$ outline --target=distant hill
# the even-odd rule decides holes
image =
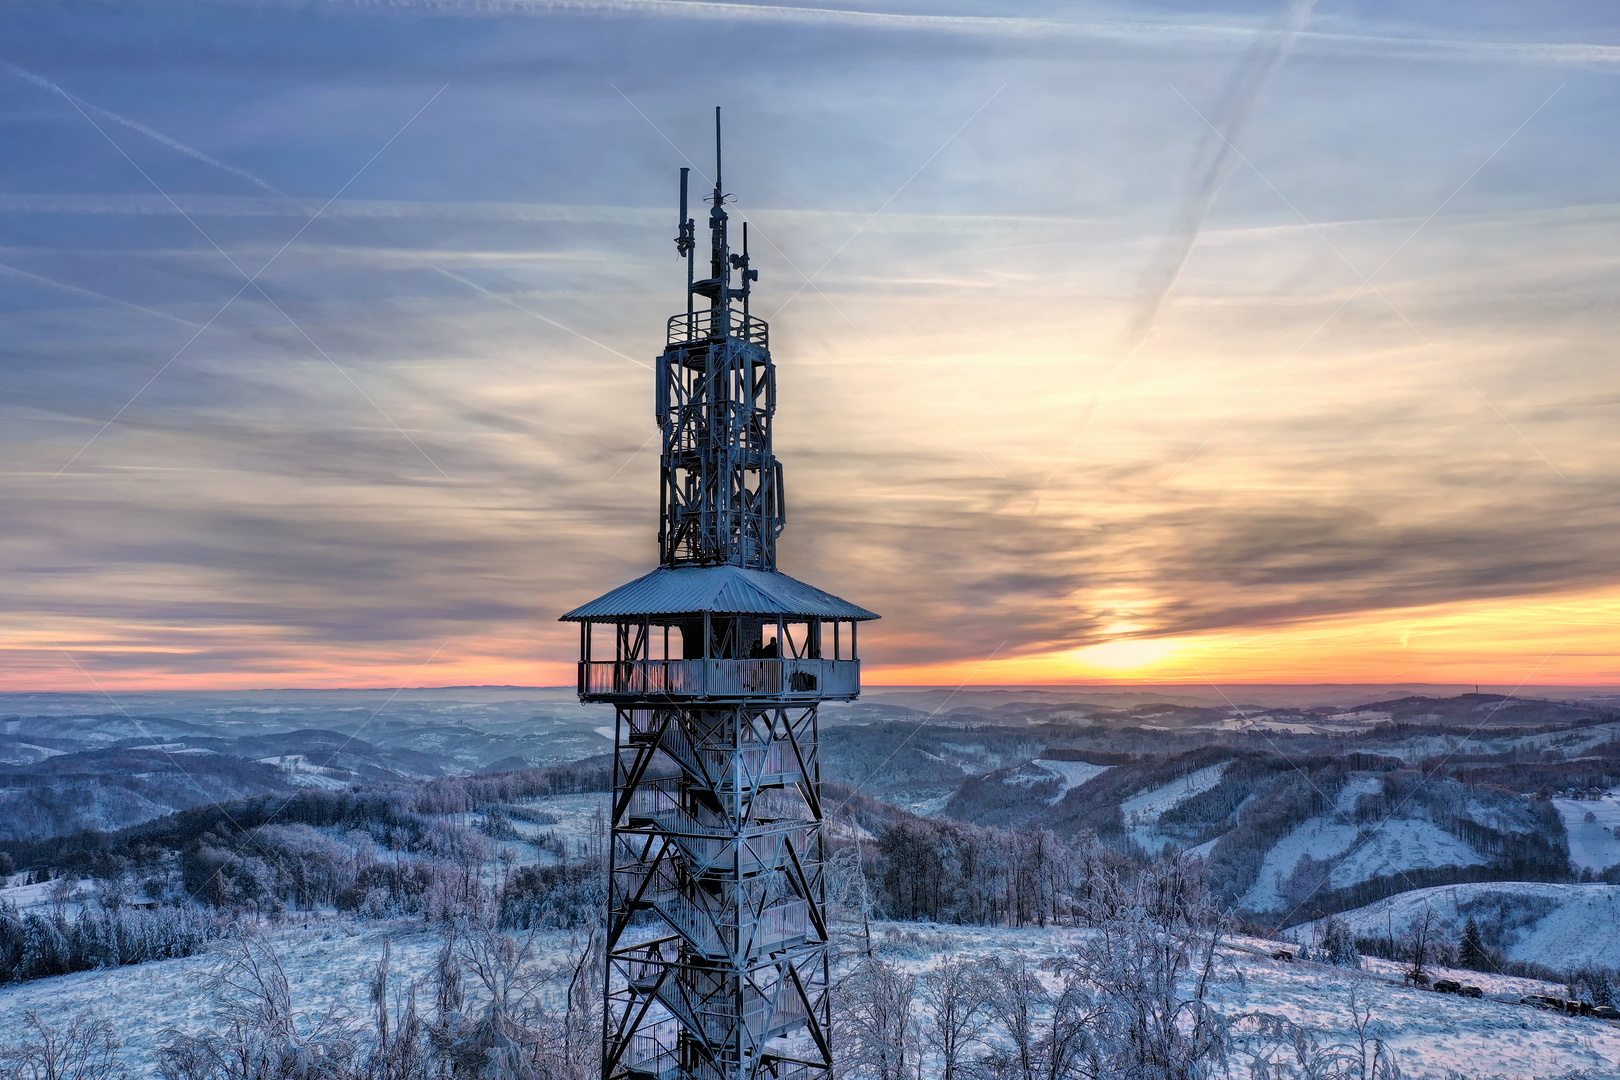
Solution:
[[[1620,886],[1603,884],[1568,884],[1533,882],[1495,882],[1441,886],[1408,891],[1340,915],[1358,936],[1368,938],[1402,934],[1428,908],[1439,917],[1442,935],[1456,941],[1470,915],[1477,921],[1487,945],[1512,960],[1528,961],[1562,970],[1594,966],[1620,969]],[[1314,921],[1293,927],[1285,936],[1309,945],[1319,924]]]
[[[1044,737],[1048,745],[1031,758],[965,777],[937,811],[944,817],[973,824],[1049,829],[1063,836],[1092,831],[1106,842],[1152,855],[1174,846],[1207,859],[1214,889],[1229,903],[1265,923],[1355,908],[1395,893],[1434,885],[1473,881],[1573,881],[1580,873],[1620,876],[1620,799],[1602,794],[1620,784],[1620,725],[1605,708],[1467,693],[1451,700],[1408,697],[1304,714],[1231,709],[1212,731],[1209,710],[1147,705],[1092,717],[1113,724],[1159,720],[1176,723],[1160,733],[1125,726],[1087,729],[1046,724],[1024,728],[1026,738]]]

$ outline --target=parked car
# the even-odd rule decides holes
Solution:
[[[1592,1011],[1592,1017],[1610,1020],[1620,1020],[1620,1010],[1612,1006],[1595,1006]]]
[[[1564,1011],[1566,1004],[1563,998],[1544,995],[1528,995],[1520,999],[1521,1004],[1548,1010]]]
[[[1438,979],[1432,985],[1432,989],[1437,992],[1446,993],[1460,993],[1462,988],[1460,983],[1454,980],[1448,979]]]
[[[1293,962],[1295,957],[1293,952],[1285,949],[1278,949],[1271,954],[1273,959],[1289,962]]]
[[[1459,993],[1463,996],[1473,998],[1483,998],[1483,990],[1478,986],[1468,984],[1464,984],[1460,989]]]

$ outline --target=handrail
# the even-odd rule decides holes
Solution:
[[[668,319],[667,340],[668,345],[695,343],[723,337],[734,337],[768,348],[768,325],[766,321],[735,310],[731,311],[726,334],[716,333],[714,309],[677,314]]]
[[[660,699],[758,697],[818,699],[857,696],[859,689],[859,660],[787,659],[590,661],[579,664],[578,689],[583,697],[642,697]]]

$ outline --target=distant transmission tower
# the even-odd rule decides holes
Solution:
[[[877,615],[776,571],[775,544],[786,522],[781,469],[771,450],[777,385],[766,323],[748,313],[752,282],[745,223],[740,254],[730,248],[721,173],[720,113],[716,108],[716,153],[708,276],[694,279],[695,222],[687,216],[688,169],[681,169],[678,251],[687,261],[687,310],[669,319],[667,343],[656,369],[656,420],[662,430],[660,568],[561,617],[580,624],[580,700],[617,706],[602,1076],[606,1080],[741,1080],[824,1077],[830,1068],[825,856],[818,748],[818,703],[859,696],[857,625]]]

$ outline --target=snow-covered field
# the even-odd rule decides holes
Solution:
[[[1299,825],[1267,852],[1259,875],[1241,903],[1251,911],[1274,911],[1283,905],[1278,890],[1304,854],[1316,859],[1334,859],[1349,853],[1330,873],[1329,887],[1342,888],[1370,879],[1416,868],[1485,865],[1490,861],[1460,839],[1425,820],[1399,819],[1385,822],[1363,843],[1359,829],[1336,818],[1313,817]]]
[[[1145,851],[1157,852],[1176,841],[1158,832],[1158,821],[1163,814],[1188,799],[1212,788],[1218,784],[1231,763],[1223,762],[1196,771],[1162,786],[1138,794],[1122,802],[1120,808],[1126,829],[1133,841]]]
[[[1226,1013],[1267,1012],[1319,1030],[1326,1041],[1348,1040],[1350,993],[1372,1008],[1380,1035],[1390,1043],[1406,1076],[1417,1080],[1444,1080],[1450,1071],[1471,1077],[1549,1078],[1579,1072],[1588,1077],[1620,1076],[1620,1024],[1566,1017],[1500,1001],[1466,999],[1408,988],[1394,982],[1394,966],[1373,960],[1363,972],[1269,959],[1272,942],[1240,939],[1222,950],[1212,1002]],[[227,945],[208,955],[129,968],[82,973],[0,989],[0,1046],[22,1037],[23,1014],[33,1009],[48,1021],[63,1020],[92,1005],[114,1020],[125,1045],[121,1053],[134,1078],[156,1077],[154,1053],[168,1029],[197,1031],[212,1023],[214,1007],[205,986]],[[392,965],[401,986],[425,974],[443,940],[415,923],[367,924],[340,919],[278,929],[272,935],[290,978],[295,1007],[309,1017],[338,1004],[364,1011],[367,980],[387,938],[392,941]],[[916,924],[880,924],[874,931],[890,960],[919,971],[945,955],[988,958],[1023,953],[1032,964],[1068,953],[1087,931],[1071,929],[985,929]],[[1489,993],[1559,993],[1561,988],[1547,984],[1466,973]],[[544,951],[558,956],[577,939],[568,933],[542,934]]]
[[[1580,867],[1598,871],[1620,864],[1620,791],[1610,790],[1597,800],[1584,800],[1557,798],[1552,800],[1560,815],[1567,831],[1571,858]],[[1589,813],[1595,820],[1591,822],[1585,820]]]
[[[90,1007],[112,1020],[123,1044],[122,1057],[134,1078],[157,1078],[156,1049],[167,1040],[166,1031],[199,1032],[213,1025],[216,1006],[207,989],[209,977],[232,945],[219,941],[207,954],[122,968],[83,972],[0,988],[0,1048],[23,1038],[26,1012],[35,1011],[47,1022],[64,1021]],[[422,930],[420,922],[372,923],[330,918],[302,926],[283,926],[270,933],[289,979],[292,1001],[300,1016],[310,1020],[336,1005],[363,1012],[367,1003],[366,987],[387,939],[392,941],[391,968],[401,989],[427,973],[444,941],[437,933]],[[577,936],[566,932],[540,934],[551,952],[562,952]]]
[[[1212,788],[1219,782],[1231,762],[1224,762],[1198,770],[1162,786],[1134,796],[1119,805],[1126,826],[1155,825],[1161,815],[1185,800]]]
[[[1398,934],[1428,907],[1434,910],[1453,939],[1471,913],[1481,922],[1504,915],[1525,919],[1525,924],[1515,932],[1505,952],[1510,959],[1532,961],[1561,970],[1587,965],[1620,967],[1620,885],[1499,882],[1441,886],[1405,892],[1340,915],[1357,934],[1383,936],[1392,928]],[[1307,923],[1288,931],[1289,937],[1309,944],[1316,924]]]
[[[1053,805],[1060,801],[1067,791],[1084,783],[1107,771],[1111,766],[1090,764],[1086,762],[1038,759],[1031,764],[1046,772],[1059,778],[1061,785],[1057,793],[1046,801]]]
[[[1457,754],[1500,754],[1515,750],[1556,751],[1561,755],[1571,757],[1620,737],[1620,724],[1605,724],[1594,726],[1534,735],[1504,737],[1487,735],[1423,735],[1391,742],[1377,752],[1399,757],[1410,763]]]

